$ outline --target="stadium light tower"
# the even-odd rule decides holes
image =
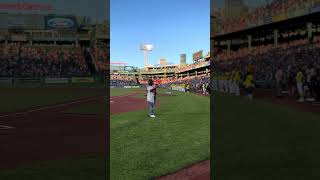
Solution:
[[[154,48],[154,46],[149,44],[140,44],[140,50],[144,52],[144,66],[146,70],[148,67],[148,58],[149,52],[151,52]]]

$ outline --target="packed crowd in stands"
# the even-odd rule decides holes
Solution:
[[[0,44],[0,77],[22,77],[26,78],[45,77],[60,77],[81,76],[85,76],[90,74],[87,67],[86,62],[82,53],[81,48],[68,47],[60,46],[43,46],[24,44],[19,44],[13,43],[11,44]]]
[[[106,71],[108,67],[107,61],[108,55],[108,51],[102,48],[98,48],[97,51],[97,63],[96,61],[99,70],[102,71]],[[93,47],[90,51],[92,55],[95,56],[96,51],[95,51]],[[94,58],[96,57],[92,57]]]
[[[200,92],[204,94],[209,94],[210,92],[210,75],[202,74],[204,75],[192,76],[188,76],[181,78],[173,78],[166,81],[162,81],[161,87],[169,88],[172,84],[177,85],[181,85],[185,87],[188,90],[192,92]]]
[[[268,45],[257,47],[253,47],[251,50],[247,49],[242,49],[228,54],[228,52],[223,52],[218,55],[217,60],[214,64],[214,78],[213,83],[214,89],[226,92],[235,93],[236,86],[245,86],[243,83],[247,81],[247,77],[249,73],[252,83],[252,87],[257,86],[274,89],[275,96],[281,97],[287,94],[292,97],[296,97],[298,101],[320,101],[320,37],[314,37],[314,38],[311,44],[307,39],[297,40],[277,45]]]
[[[231,19],[224,19],[222,13],[222,9],[216,9],[214,14],[217,20],[218,25],[217,26],[217,32],[222,32],[222,29],[226,33],[234,32],[239,30],[246,29],[250,25],[261,25],[272,21],[276,21],[277,19],[271,17],[279,15],[278,19],[279,21],[283,18],[287,16],[287,14],[293,14],[299,11],[300,13],[307,9],[311,7],[320,7],[320,0],[274,0],[268,5],[262,5],[255,8],[251,11],[245,10],[242,11],[241,15],[235,18]],[[283,12],[286,16],[280,16]]]
[[[185,66],[183,67],[178,68],[177,67],[176,72],[183,72],[198,68],[202,67],[207,66],[210,64],[209,60],[203,60],[196,62]]]
[[[110,86],[138,86],[139,84],[139,83],[135,77],[124,75],[111,75],[110,80]]]

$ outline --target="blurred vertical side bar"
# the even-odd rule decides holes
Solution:
[[[15,0],[0,0],[0,143],[0,179],[12,180],[17,179],[57,179],[62,180],[79,179],[104,180],[109,179],[109,149],[110,145],[109,116],[109,80],[110,44],[110,0],[71,0],[67,1],[61,0]]]

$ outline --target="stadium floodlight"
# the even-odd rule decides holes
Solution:
[[[148,64],[148,58],[149,52],[151,52],[154,48],[154,46],[150,44],[140,44],[140,50],[144,52],[144,67],[147,69],[149,65]]]

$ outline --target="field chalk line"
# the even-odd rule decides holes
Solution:
[[[26,110],[27,111],[13,113],[2,115],[0,117],[1,118],[13,116],[29,113],[34,112],[45,110],[52,109],[59,107],[62,107],[70,105],[79,103],[86,102],[96,99],[98,99],[98,97],[92,97],[92,98],[85,99],[72,101],[73,102],[68,102],[60,104],[54,105],[49,105],[44,107],[34,108],[36,109]],[[99,97],[99,98],[103,98],[101,97]]]
[[[102,97],[94,97],[86,99],[71,101],[73,102],[68,102],[60,104],[54,105],[50,105],[43,107],[36,108],[34,109],[28,110],[21,112],[12,113],[3,115],[0,115],[0,118],[3,118],[13,116],[29,113],[34,112],[45,110],[52,109],[59,107],[62,107],[70,105],[79,103],[86,102],[100,98],[105,98],[106,96]],[[129,94],[116,96],[110,97],[110,100],[113,100],[118,98],[127,97],[137,94],[138,93],[131,93]],[[1,129],[1,125],[0,127]]]

